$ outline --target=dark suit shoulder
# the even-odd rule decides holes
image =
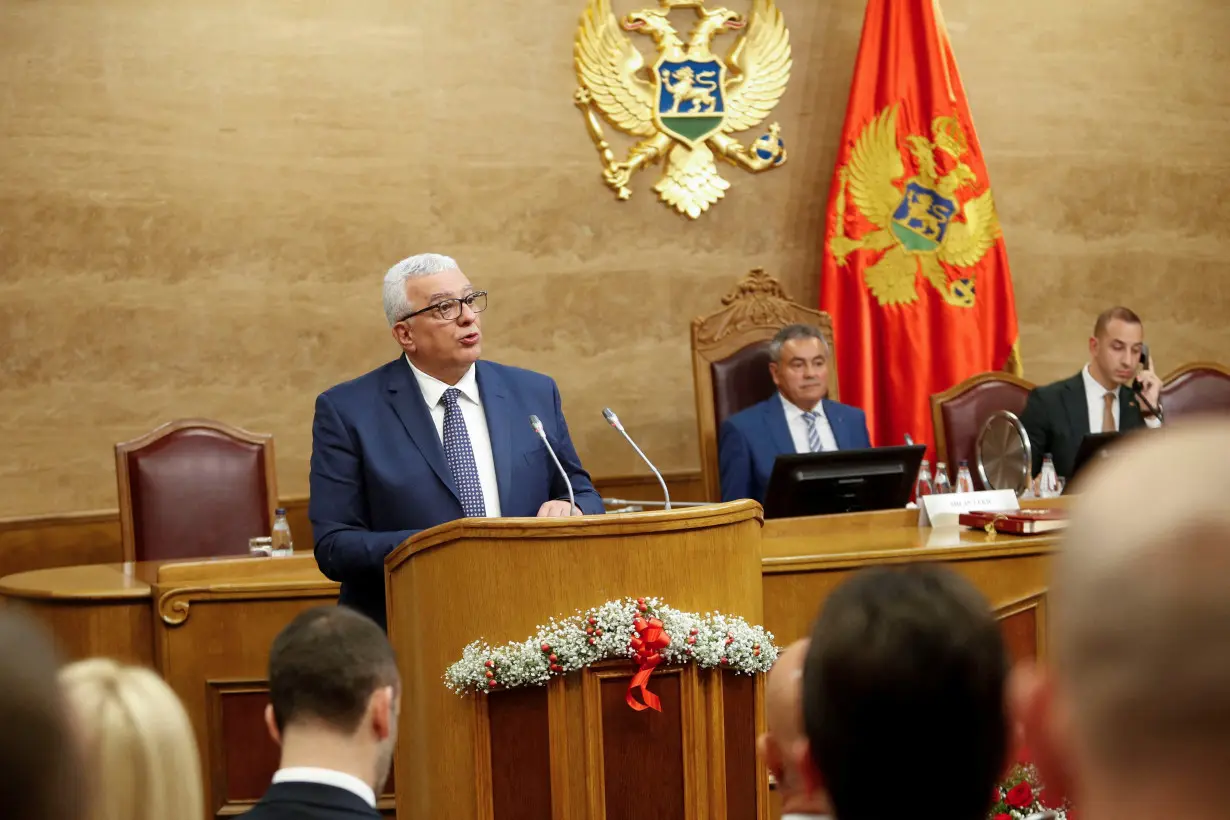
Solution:
[[[394,360],[355,378],[338,384],[322,392],[321,396],[326,396],[332,400],[344,399],[357,395],[367,395],[375,391],[381,390],[387,383],[390,375],[395,372],[395,368],[402,367],[408,370],[409,366],[404,357],[400,357]]]
[[[480,360],[477,364],[480,377],[485,372],[491,373],[508,382],[528,384],[535,388],[540,389],[547,387],[554,387],[555,383],[553,378],[539,372],[486,360]]]
[[[271,785],[265,795],[245,816],[254,820],[352,820],[376,818],[381,815],[357,795],[344,789],[324,784],[301,782],[285,782]]]
[[[1066,390],[1074,389],[1083,392],[1084,388],[1083,377],[1083,372],[1079,372],[1073,376],[1048,384],[1035,387],[1033,392],[1039,395],[1039,397],[1052,398],[1060,396]]]
[[[759,402],[731,415],[724,421],[723,426],[730,425],[738,428],[745,429],[747,425],[758,422],[774,402],[780,406],[780,399],[775,395],[763,401]]]
[[[824,399],[826,413],[832,410],[836,410],[838,414],[847,414],[861,417],[865,416],[865,412],[859,407],[832,400]]]

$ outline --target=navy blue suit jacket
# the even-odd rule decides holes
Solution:
[[[384,559],[398,544],[417,532],[463,516],[461,503],[427,404],[406,359],[400,358],[354,380],[336,386],[321,394],[316,401],[311,462],[309,515],[313,526],[316,559],[324,575],[342,584],[339,601],[386,625]],[[533,517],[545,501],[567,498],[567,487],[527,418],[533,413],[541,419],[550,443],[571,480],[578,508],[591,515],[605,510],[571,443],[555,381],[542,374],[480,360],[475,374],[490,434],[502,516]]]
[[[768,399],[727,418],[719,431],[719,464],[722,501],[750,498],[762,503],[777,455],[796,453],[780,396],[776,393]],[[864,412],[860,409],[825,399],[821,404],[840,450],[867,449],[870,443]]]

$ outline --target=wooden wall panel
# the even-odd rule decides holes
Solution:
[[[632,710],[625,701],[629,677],[605,677],[601,682],[602,776],[604,780],[606,820],[640,820],[649,814],[663,820],[685,820],[685,777],[684,772],[682,678],[676,669],[652,675],[649,689],[661,699],[662,712]]]
[[[551,765],[550,726],[547,719],[547,686],[530,686],[490,695],[487,702],[491,750],[491,794],[495,809],[495,820],[543,820],[551,817]]]
[[[69,565],[118,562],[122,560],[118,515],[115,509],[91,512],[32,517],[0,519],[0,578],[19,572]],[[661,501],[661,486],[647,469],[645,474],[593,478],[595,486],[603,496],[631,500]],[[311,551],[313,543],[312,527],[308,515],[308,496],[283,497],[279,503],[286,509],[297,551]],[[673,501],[699,500],[703,492],[699,472],[664,474]]]
[[[756,740],[756,682],[753,676],[724,672],[721,677],[724,708],[724,728],[725,784],[727,815],[728,820],[756,820],[758,787]]]

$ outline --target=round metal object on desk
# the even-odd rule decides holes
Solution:
[[[976,443],[976,464],[983,485],[990,489],[1011,489],[1019,495],[1029,486],[1032,456],[1029,438],[1019,418],[1010,411],[1001,410],[993,413],[985,422]]]

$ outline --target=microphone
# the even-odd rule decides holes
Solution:
[[[577,509],[573,489],[567,474],[557,457],[548,440],[542,423],[536,415],[530,415],[529,419],[532,427],[542,440],[547,450],[564,480],[567,488],[571,509],[571,515],[577,515]]]
[[[910,434],[907,432],[904,436],[905,446],[913,446],[914,442]]]
[[[664,509],[668,511],[672,508],[666,483],[658,470],[634,441],[626,431],[615,413],[609,408],[603,408],[603,415],[609,424],[615,429],[619,431],[656,476],[663,490],[665,501]]]

